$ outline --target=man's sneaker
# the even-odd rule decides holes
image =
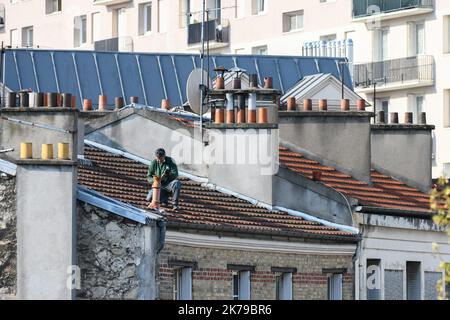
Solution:
[[[176,205],[174,205],[173,208],[174,211],[178,210],[178,206]]]

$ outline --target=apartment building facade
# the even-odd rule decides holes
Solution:
[[[348,56],[353,68],[355,90],[373,105],[374,111],[385,111],[386,117],[391,112],[415,112],[415,123],[420,112],[427,112],[429,117],[427,121],[436,125],[433,152],[433,178],[442,175],[450,176],[450,149],[448,143],[450,136],[450,82],[446,77],[445,71],[450,67],[450,2],[443,0],[396,0],[390,1],[342,0],[289,1],[259,0],[206,0],[209,20],[206,32],[210,51],[214,53],[334,56]],[[202,0],[82,0],[78,1],[56,0],[1,0],[0,6],[0,41],[13,47],[30,47],[68,49],[149,52],[199,52],[200,46]]]

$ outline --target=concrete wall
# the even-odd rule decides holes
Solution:
[[[280,140],[288,145],[301,149],[310,156],[317,159],[323,164],[333,166],[339,170],[345,172],[362,181],[370,182],[370,171],[371,167],[370,158],[370,127],[369,123],[372,113],[366,112],[329,112],[280,112],[279,115]]]
[[[255,271],[251,273],[251,300],[274,300],[276,296],[275,285],[275,277],[280,273],[272,272],[271,267],[298,268],[293,274],[293,300],[327,300],[327,274],[322,271],[326,269],[346,269],[343,279],[343,299],[350,300],[354,299],[353,292],[353,272],[352,253],[343,254],[304,252],[278,250],[250,249],[245,246],[246,239],[241,239],[241,246],[215,245],[209,242],[202,245],[194,245],[187,242],[183,244],[171,241],[170,229],[167,234],[168,238],[165,246],[158,258],[158,267],[157,272],[159,292],[159,298],[165,300],[173,300],[174,272],[173,261],[183,261],[196,264],[192,271],[192,292],[194,300],[204,299],[209,300],[231,300],[233,295],[232,284],[232,270],[226,268],[228,264],[255,266]],[[210,236],[215,239],[221,240],[216,236]],[[337,252],[340,247],[336,244]],[[252,238],[252,242],[258,241]],[[236,241],[240,239],[233,237]]]
[[[158,235],[155,225],[146,226],[117,216],[95,207],[78,201],[78,219],[77,223],[78,229],[78,264],[81,270],[81,288],[77,293],[77,297],[81,299],[156,299],[156,286],[155,267]]]
[[[116,114],[112,114],[102,118],[86,121],[86,139],[94,141],[115,148],[125,151],[151,161],[154,157],[154,151],[158,148],[164,148],[167,154],[175,159],[180,169],[200,176],[206,176],[207,171],[201,160],[196,157],[201,154],[201,145],[198,131],[190,127],[180,124],[173,120],[168,119],[167,115],[153,111],[143,110],[127,110]]]
[[[352,216],[352,212],[348,205],[352,203],[352,199],[348,199],[348,204],[342,195],[331,189],[305,178],[300,175],[285,168],[281,167],[278,173],[273,180],[273,191],[274,205],[304,212],[323,219],[333,222],[346,225],[353,225]]]
[[[67,269],[76,264],[75,243],[76,227],[75,223],[76,197],[76,171],[73,165],[41,164],[35,162],[31,164],[19,164],[17,170],[17,291],[18,299],[73,299],[73,290],[67,286],[69,274]]]
[[[426,193],[430,190],[431,186],[432,170],[432,132],[431,128],[425,126],[397,125],[373,125],[371,132],[371,144],[372,164],[375,169],[390,175]]]
[[[278,171],[278,129],[264,129],[252,128],[250,124],[248,128],[240,129],[212,129],[208,131],[209,139],[209,145],[211,157],[208,167],[208,177],[209,181],[217,185],[253,198],[268,204],[273,204],[273,175]]]
[[[17,244],[16,231],[16,182],[15,177],[7,176],[0,176],[0,298],[5,295],[15,295],[16,291],[16,248]]]
[[[437,276],[429,277],[424,276],[428,272],[439,272],[443,280],[443,271],[438,269],[441,262],[450,263],[450,247],[447,234],[441,230],[431,220],[370,214],[364,214],[361,225],[363,233],[360,245],[362,249],[358,255],[359,275],[357,282],[360,300],[366,299],[367,259],[380,259],[380,279],[381,299],[406,299],[406,261],[421,262],[421,299],[429,298],[431,294],[431,287],[436,286]],[[400,272],[393,277],[399,287],[396,290],[391,282],[393,278],[392,271]],[[432,245],[434,241],[439,247],[439,255],[433,252]],[[401,281],[399,279],[401,273]]]

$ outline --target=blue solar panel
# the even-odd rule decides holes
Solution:
[[[115,97],[123,97],[128,101],[131,96],[138,96],[141,103],[159,107],[161,99],[169,98],[172,105],[180,105],[186,102],[186,83],[191,71],[200,65],[199,55],[181,54],[137,53],[80,51],[11,49],[6,51],[4,80],[7,87],[14,91],[25,89],[44,92],[68,92],[78,96],[77,104],[81,107],[83,98],[90,98],[96,106],[100,94],[108,96],[108,103],[112,105]],[[261,84],[266,76],[272,77],[274,87],[285,92],[305,76],[320,73],[330,73],[340,79],[339,63],[344,58],[284,56],[236,55],[211,55],[209,64],[211,79],[215,76],[214,68],[221,66],[228,68],[238,67],[247,70],[248,74],[257,73]],[[349,88],[353,88],[350,73],[347,65],[344,67],[344,81]],[[205,59],[205,70],[208,65]]]

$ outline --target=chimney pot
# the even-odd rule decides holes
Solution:
[[[7,97],[6,104],[5,106],[9,108],[15,108],[16,106],[16,100],[17,96],[16,92],[8,92]]]
[[[297,109],[297,105],[295,97],[288,97],[287,100],[287,110],[290,111],[295,111]]]
[[[56,107],[62,107],[62,97],[60,93],[56,93]]]
[[[103,95],[100,95],[99,98],[99,107],[98,109],[102,111],[106,110],[107,108],[107,96]]]
[[[170,109],[170,101],[167,99],[162,99],[161,104],[161,109],[168,110]]]
[[[220,108],[216,110],[215,115],[215,123],[218,124],[223,124],[224,122],[224,109],[222,108]]]
[[[36,93],[35,92],[34,99],[34,106],[37,107],[43,107],[45,105],[44,102],[44,93],[40,92]]]
[[[41,159],[44,160],[48,160],[53,159],[53,144],[42,144],[41,155]]]
[[[258,111],[258,123],[262,124],[267,123],[268,123],[268,109],[266,108],[259,108]]]
[[[227,110],[226,117],[226,123],[235,123],[235,116],[234,109],[230,109],[232,110]]]
[[[406,112],[405,115],[405,124],[413,124],[413,113],[411,112]]]
[[[425,112],[421,112],[420,115],[419,120],[419,124],[426,125],[427,123],[426,117],[426,113]]]
[[[393,112],[392,114],[391,112],[391,124],[398,124],[398,114],[397,112]]]
[[[319,102],[319,110],[322,111],[326,111],[327,109],[327,100],[325,99],[320,99]]]
[[[20,145],[20,159],[32,159],[32,143],[28,142],[22,142]]]
[[[224,78],[221,76],[217,76],[215,85],[215,89],[219,90],[224,89]]]
[[[57,107],[58,104],[57,99],[57,93],[47,93],[47,107]]]
[[[377,119],[378,123],[383,124],[385,123],[385,112],[383,111],[379,111],[377,117]]]
[[[303,102],[303,110],[306,111],[311,111],[312,109],[312,100],[310,99],[305,99]]]
[[[256,110],[250,110],[249,108],[248,113],[248,117],[247,122],[250,123],[256,123]]]
[[[264,80],[264,88],[267,89],[272,89],[273,87],[273,78],[271,77],[265,77]]]
[[[342,99],[341,102],[341,110],[344,111],[348,111],[350,108],[350,100],[348,99]]]
[[[245,123],[246,121],[245,117],[246,109],[244,108],[239,108],[237,111],[237,123]]]
[[[83,110],[86,111],[91,111],[92,109],[92,100],[90,99],[84,99],[83,102]]]
[[[28,108],[29,106],[29,93],[25,91],[21,91],[23,92],[19,92],[19,101],[20,99],[19,106],[22,108]]]
[[[77,97],[74,95],[72,95],[71,100],[71,107],[73,108],[77,108]]]
[[[130,99],[130,104],[138,104],[138,100],[139,101],[137,96],[131,96]]]
[[[364,99],[361,99],[357,100],[357,110],[361,111],[365,111],[366,107],[366,101]]]
[[[69,93],[63,93],[62,96],[62,106],[65,108],[71,108],[72,100],[72,95]]]
[[[120,109],[124,107],[124,101],[123,97],[116,97],[115,100],[115,108],[116,110]]]
[[[69,160],[69,143],[58,143],[58,159],[61,160]]]
[[[43,102],[44,100],[42,107],[47,107],[48,105],[48,93],[43,93],[44,97],[43,98]]]
[[[249,87],[253,88],[257,88],[258,86],[258,78],[257,74],[250,74],[249,77]]]

